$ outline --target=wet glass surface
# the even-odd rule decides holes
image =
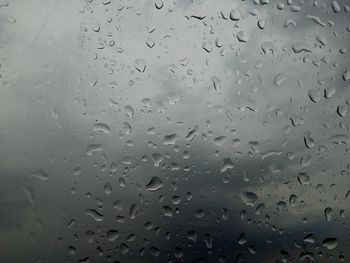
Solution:
[[[346,0],[216,0],[117,0],[0,0],[0,262],[11,263],[112,262],[117,263],[180,262],[207,263],[218,262],[348,262],[350,257],[349,203],[350,199],[350,112],[350,63],[348,51],[350,43],[350,2]]]

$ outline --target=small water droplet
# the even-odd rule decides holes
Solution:
[[[144,59],[140,58],[139,58],[135,60],[135,67],[138,71],[142,73],[143,72],[146,70],[146,61]]]
[[[211,42],[207,41],[205,41],[202,43],[202,47],[206,52],[210,53],[213,49]]]
[[[331,221],[332,217],[332,215],[333,211],[331,207],[327,207],[324,211],[324,214],[327,221]]]
[[[348,111],[348,106],[346,105],[339,105],[337,108],[337,112],[340,117],[345,117]]]
[[[130,105],[126,105],[124,108],[125,115],[130,118],[133,118],[134,114],[134,110]]]
[[[37,171],[30,174],[30,177],[33,178],[37,179],[41,181],[47,181],[49,179],[50,175],[43,170],[41,169]]]
[[[205,211],[203,209],[199,209],[197,210],[196,210],[195,214],[195,218],[199,219],[204,217],[205,215]]]

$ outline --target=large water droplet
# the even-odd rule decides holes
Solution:
[[[240,196],[242,201],[247,205],[252,206],[254,206],[258,199],[257,195],[255,193],[251,192],[242,192]]]
[[[102,214],[98,212],[94,209],[87,209],[85,212],[85,214],[90,216],[91,217],[96,221],[99,222],[103,221],[104,217],[103,214]]]
[[[150,181],[146,186],[146,190],[149,191],[156,191],[162,188],[163,187],[163,183],[162,182],[158,177],[154,176],[155,177],[152,177]]]
[[[234,21],[239,21],[241,18],[241,14],[239,10],[237,9],[233,9],[232,11],[231,9],[230,15],[230,19]]]
[[[328,249],[331,250],[337,247],[338,243],[337,239],[336,238],[328,237],[330,238],[325,238],[322,243],[323,246]]]

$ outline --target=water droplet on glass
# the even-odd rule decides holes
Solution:
[[[30,177],[33,178],[37,179],[41,181],[47,181],[49,179],[50,175],[43,170],[41,169],[37,171],[30,174]]]
[[[324,214],[327,221],[331,221],[332,217],[333,210],[331,209],[333,208],[328,207],[324,210]]]
[[[315,145],[313,138],[311,136],[311,132],[305,132],[304,135],[304,142],[306,147],[310,149],[314,147]]]
[[[245,244],[247,241],[247,235],[245,233],[241,233],[238,240],[238,244],[241,245]]]
[[[125,115],[130,118],[132,118],[134,115],[134,110],[130,105],[126,105],[124,108]]]
[[[130,208],[129,213],[129,218],[131,219],[135,219],[137,213],[139,209],[139,206],[137,204],[133,204]]]
[[[111,128],[106,124],[102,123],[96,123],[95,125],[94,123],[93,130],[96,131],[102,132],[108,134],[111,132]]]
[[[347,113],[348,110],[348,106],[346,105],[339,105],[337,108],[337,112],[340,117],[345,117]]]
[[[107,195],[108,193],[108,195],[112,193],[112,187],[110,183],[106,183],[104,187],[104,190]]]
[[[100,213],[93,209],[87,209],[85,212],[86,215],[88,215],[96,221],[99,222],[103,221],[104,217],[103,214]]]
[[[213,49],[211,42],[207,41],[205,41],[202,43],[202,47],[206,52],[210,53]]]
[[[248,36],[246,32],[244,31],[239,31],[236,35],[238,41],[241,42],[247,42],[248,40]]]
[[[173,133],[174,134],[166,135],[165,134],[163,141],[163,145],[173,145],[175,144],[178,137],[177,134]]]
[[[135,60],[135,67],[138,71],[142,73],[143,72],[145,71],[146,67],[146,61],[143,59],[141,58],[139,58]]]
[[[243,201],[243,203],[249,206],[254,206],[258,199],[257,195],[255,193],[251,192],[242,192],[240,196],[242,201]]]
[[[195,214],[195,218],[199,219],[204,217],[205,215],[205,214],[204,210],[200,209],[196,210]]]
[[[154,176],[155,177],[152,177],[150,181],[146,186],[146,190],[149,191],[156,191],[162,188],[163,187],[163,183],[162,182],[158,177]]]
[[[232,11],[231,9],[230,15],[230,19],[234,21],[239,21],[241,18],[241,14],[239,10],[237,9],[233,9]]]
[[[258,27],[261,29],[264,29],[266,26],[266,21],[263,19],[259,19],[257,25],[258,23]]]
[[[163,215],[167,217],[172,217],[173,215],[173,211],[171,207],[167,206],[163,206]]]
[[[224,172],[228,170],[228,169],[232,169],[234,168],[234,164],[232,160],[230,159],[232,158],[223,158],[221,168],[220,167],[220,172]]]
[[[341,10],[341,9],[337,1],[332,1],[331,5],[333,10],[335,13],[339,13]]]
[[[302,185],[306,185],[310,184],[310,179],[308,175],[306,173],[302,172],[300,174],[299,172],[298,179],[299,183]]]
[[[322,243],[323,246],[328,249],[331,250],[336,248],[338,244],[338,242],[336,238],[328,237],[330,238],[325,238]]]
[[[107,233],[107,239],[111,242],[115,241],[119,236],[119,232],[116,230],[109,230]]]
[[[322,90],[317,88],[315,89],[310,89],[308,93],[308,95],[311,101],[315,103],[319,102],[321,100],[322,96]]]
[[[102,147],[102,145],[100,144],[90,144],[89,146],[88,144],[87,153],[88,156],[92,156],[93,153],[98,152],[103,150]]]
[[[220,90],[221,88],[221,81],[218,77],[214,76],[211,78],[211,80],[212,82],[215,90]]]

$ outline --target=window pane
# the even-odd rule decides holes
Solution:
[[[350,43],[350,2],[346,0],[112,0],[0,0],[0,210],[0,261],[13,263],[110,262],[118,263],[179,262],[345,262],[349,261],[350,137],[350,61],[348,51]]]

